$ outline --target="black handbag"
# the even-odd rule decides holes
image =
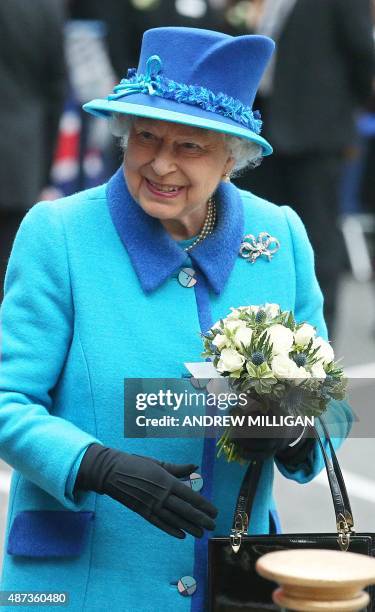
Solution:
[[[319,434],[315,427],[310,429],[319,442],[327,473],[336,517],[337,533],[308,533],[264,535],[247,535],[253,503],[262,468],[262,462],[250,463],[242,482],[236,505],[230,537],[215,537],[208,540],[208,595],[210,612],[260,612],[264,610],[279,610],[272,602],[272,593],[278,585],[258,575],[254,568],[258,558],[266,553],[279,550],[301,548],[341,550],[353,552],[375,557],[375,534],[371,533],[356,534],[354,530],[354,521],[348,496],[341,470],[324,421],[319,419],[329,444],[332,459],[327,455]],[[371,585],[367,590],[370,596],[370,604],[366,607],[367,612],[375,612],[375,588]]]

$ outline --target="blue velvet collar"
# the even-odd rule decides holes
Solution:
[[[158,220],[146,214],[129,193],[121,166],[107,184],[107,200],[111,217],[118,234],[126,249],[145,293],[149,293],[155,290],[180,267],[186,263],[188,255],[168,233]],[[230,183],[221,182],[216,194],[218,221],[213,233],[189,253],[191,260],[204,274],[213,291],[218,294],[223,290],[238,255],[244,232],[244,220],[243,205],[238,188]]]

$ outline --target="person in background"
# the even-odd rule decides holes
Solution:
[[[167,26],[192,27],[216,30],[222,30],[224,19],[222,8],[225,4],[225,0],[216,0],[211,2],[205,0],[107,0],[69,0],[69,14],[72,19],[97,20],[103,23],[106,29],[105,39],[110,61],[118,80],[126,76],[125,67],[137,67],[143,32],[154,27]],[[106,153],[106,162],[108,174],[112,175],[121,163],[121,151],[117,142],[111,142]],[[88,123],[92,117],[81,117],[83,125]]]
[[[63,5],[61,0],[35,0],[28,2],[21,0],[1,0],[0,7],[0,213],[0,302],[2,298],[3,279],[10,250],[17,229],[25,213],[40,196],[42,189],[47,185],[58,131],[59,121],[65,93],[65,69],[63,45]]]
[[[223,11],[225,0],[156,0],[105,0],[69,0],[69,10],[71,18],[78,19],[99,20],[106,24],[108,49],[114,70],[119,80],[125,76],[124,67],[137,65],[140,51],[142,35],[147,29],[163,26],[193,27],[216,30],[221,30],[224,23]]]
[[[370,255],[372,259],[372,263],[373,275],[372,279],[373,295],[373,302],[375,302],[375,178],[374,174],[375,162],[375,77],[372,95],[366,110],[367,118],[366,122],[369,129],[367,134],[360,188],[360,202],[364,211],[372,215],[373,221],[372,227],[370,229]],[[374,308],[370,325],[372,335],[375,340],[375,308]],[[373,35],[375,40],[375,0],[372,0]]]
[[[365,104],[371,93],[374,70],[374,48],[369,0],[265,0],[262,15],[256,27],[257,32],[270,36],[277,41],[277,53],[262,81],[258,103],[265,121],[264,134],[273,142],[275,154],[261,166],[256,173],[249,173],[236,183],[240,186],[279,204],[291,203],[303,220],[315,251],[317,276],[325,298],[325,317],[331,338],[333,336],[338,286],[343,263],[343,251],[341,235],[337,227],[337,220],[339,209],[338,190],[345,150],[355,139],[354,112]]]
[[[230,35],[238,35],[254,33],[256,25],[258,22],[263,11],[263,6],[264,0],[225,0],[224,20],[225,24],[223,30]]]

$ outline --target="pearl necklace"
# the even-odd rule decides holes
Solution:
[[[195,240],[192,244],[184,248],[184,251],[188,252],[200,243],[211,234],[215,226],[216,220],[216,207],[215,202],[213,197],[211,196],[208,201],[208,208],[206,218],[203,226],[201,231]]]

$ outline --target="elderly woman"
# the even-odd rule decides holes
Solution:
[[[270,145],[259,135],[261,121],[251,110],[256,88],[274,47],[271,39],[255,36],[232,37],[210,31],[180,28],[162,28],[145,32],[138,70],[132,69],[106,100],[94,100],[84,107],[90,112],[112,118],[113,130],[124,139],[124,164],[107,184],[52,203],[39,203],[30,210],[17,235],[7,273],[2,315],[2,347],[0,417],[0,456],[15,469],[11,486],[1,589],[15,591],[67,591],[70,610],[165,610],[205,611],[207,535],[228,533],[244,466],[215,458],[215,440],[206,438],[166,439],[123,437],[124,379],[147,377],[181,378],[185,362],[199,361],[202,348],[199,335],[234,306],[274,302],[317,327],[320,335],[327,334],[322,314],[322,297],[314,272],[313,253],[301,221],[289,206],[278,207],[238,189],[229,182],[230,174],[272,152]],[[322,468],[317,442],[302,438],[295,446],[273,449],[265,460],[249,532],[266,533],[278,527],[272,491],[274,462],[285,477],[304,483],[312,479]],[[239,255],[244,235],[267,231],[281,243],[272,260],[260,255],[253,265]],[[347,406],[336,401],[329,408],[341,423],[335,446],[347,435],[350,417]],[[189,475],[198,469],[202,489],[189,482]]]

